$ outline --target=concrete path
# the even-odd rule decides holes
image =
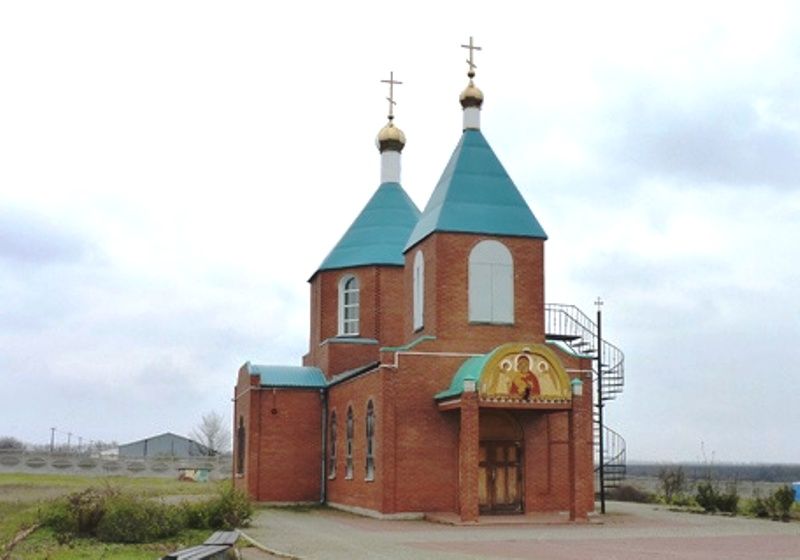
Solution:
[[[378,559],[451,560],[460,558],[558,560],[622,560],[657,559],[706,560],[800,560],[800,523],[783,523],[761,520],[671,512],[659,506],[611,502],[608,508],[609,513],[597,523],[578,525],[527,525],[454,527],[422,521],[384,521],[366,518],[328,509],[300,512],[278,509],[266,509],[256,515],[254,525],[244,532],[269,547],[304,559],[339,560]]]

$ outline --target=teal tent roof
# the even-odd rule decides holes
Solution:
[[[254,374],[259,375],[261,386],[280,387],[315,388],[322,388],[326,387],[326,381],[321,369],[314,367],[286,366],[269,366],[252,364],[248,362],[246,365],[249,374]]]
[[[404,252],[435,231],[457,232],[525,237],[547,239],[546,234],[481,132],[469,129],[464,132],[441,177],[429,201],[405,245]]]
[[[403,247],[420,214],[419,210],[403,189],[399,183],[388,182],[381,185],[343,236],[321,264],[318,271],[373,265],[404,265]]]
[[[470,357],[463,363],[454,376],[448,389],[442,391],[435,395],[435,399],[439,400],[462,395],[464,382],[468,380],[477,382],[487,361],[491,357],[491,353],[483,355]]]

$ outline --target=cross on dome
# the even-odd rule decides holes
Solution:
[[[476,46],[473,43],[473,38],[474,37],[470,36],[468,45],[461,45],[461,47],[469,50],[469,59],[466,61],[469,66],[468,77],[473,78],[475,75],[475,70],[477,67],[474,63],[474,51],[478,51],[482,50],[482,47]]]
[[[388,119],[391,121],[394,117],[393,112],[393,108],[396,103],[393,98],[393,85],[400,85],[404,82],[394,80],[393,75],[393,71],[390,71],[390,76],[389,80],[382,80],[380,82],[389,84],[389,95],[386,99],[389,103],[389,110]]]

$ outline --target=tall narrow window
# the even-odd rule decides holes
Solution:
[[[236,472],[241,475],[244,474],[245,452],[246,436],[243,418],[241,415],[239,421],[239,425],[237,429],[237,445],[236,468]]]
[[[366,429],[366,471],[365,476],[366,480],[374,480],[375,473],[374,454],[374,437],[375,423],[374,406],[372,401],[368,401],[365,425]]]
[[[510,252],[502,243],[492,240],[479,242],[472,250],[469,257],[469,320],[477,322],[509,324],[514,322],[514,281],[513,260]]]
[[[418,330],[422,328],[424,324],[424,259],[422,251],[418,251],[415,255],[413,267],[413,330]]]
[[[332,480],[336,476],[337,434],[337,424],[336,413],[334,410],[331,414],[329,428],[328,455],[328,475]]]
[[[339,336],[355,336],[359,334],[359,286],[358,279],[354,276],[350,275],[342,278],[339,284]]]
[[[353,412],[351,407],[347,410],[346,427],[346,467],[345,478],[349,480],[353,478],[353,446],[354,424]]]

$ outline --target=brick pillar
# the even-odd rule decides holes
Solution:
[[[459,509],[462,522],[477,522],[479,515],[478,482],[479,421],[479,416],[477,396],[474,391],[464,391],[461,396],[459,447]]]
[[[396,400],[395,395],[397,370],[393,368],[383,367],[381,371],[383,383],[383,401],[382,419],[379,417],[378,426],[382,428],[381,432],[382,436],[378,443],[378,451],[381,462],[380,471],[383,479],[382,492],[382,513],[396,513],[396,483],[397,479],[396,466],[397,462],[396,447]]]
[[[592,420],[587,409],[587,394],[580,397],[573,397],[573,406],[569,413],[570,438],[569,442],[570,480],[570,521],[588,521],[587,504],[594,504],[593,487],[594,478],[592,449],[587,446],[587,437],[592,437]],[[592,398],[590,393],[588,399]]]

